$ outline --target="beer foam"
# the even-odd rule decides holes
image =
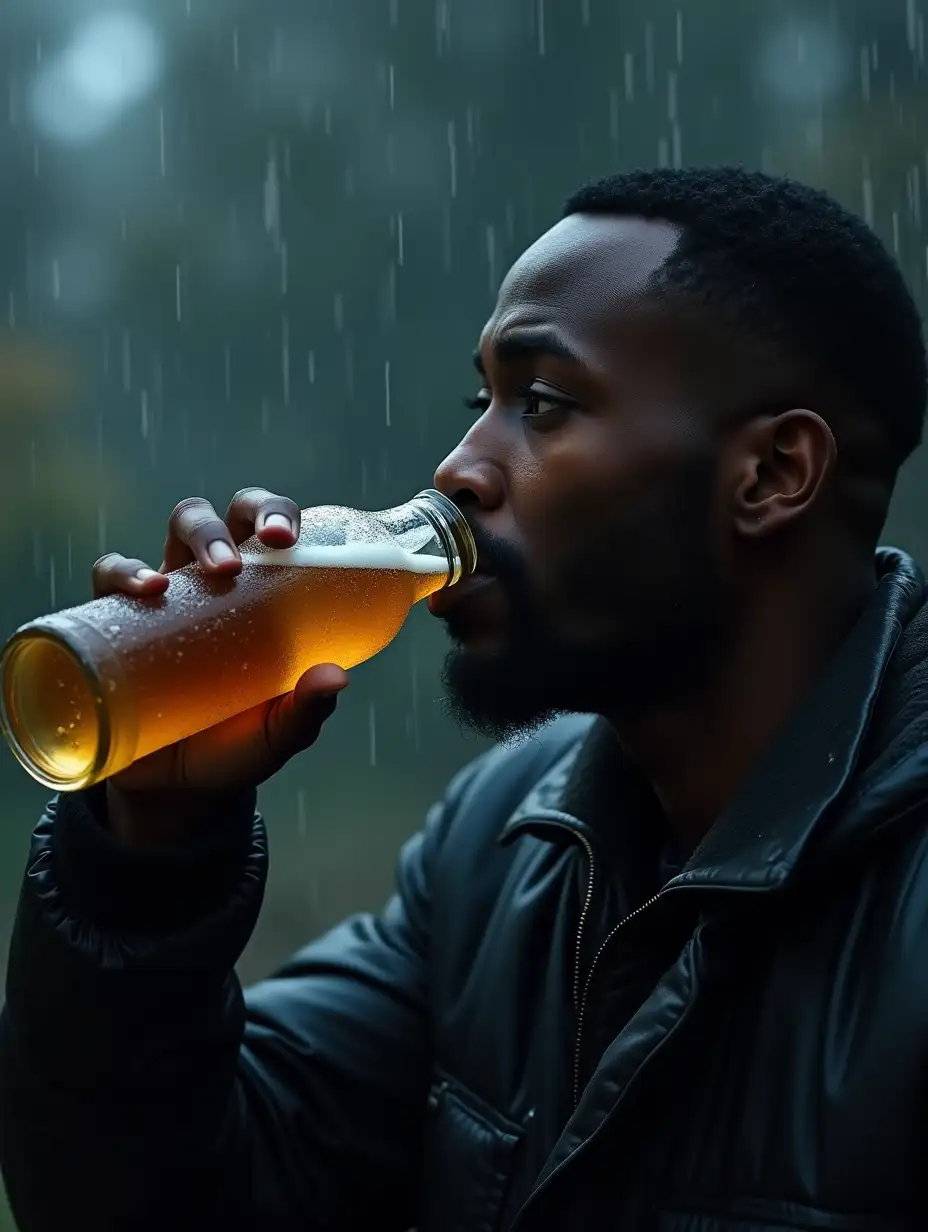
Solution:
[[[352,543],[338,546],[310,545],[298,545],[283,549],[272,549],[259,553],[247,553],[243,559],[255,564],[297,567],[395,570],[418,574],[449,574],[448,562],[444,557],[412,553],[393,543]]]

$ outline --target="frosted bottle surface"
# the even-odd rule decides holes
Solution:
[[[123,595],[108,596],[27,625],[6,645],[3,661],[3,732],[26,769],[46,785],[72,790],[113,774],[133,761],[292,689],[303,672],[317,663],[332,662],[348,669],[378,653],[395,637],[413,604],[449,583],[463,572],[454,536],[461,537],[468,557],[465,531],[453,523],[438,535],[428,519],[401,519],[403,531],[397,534],[398,514],[416,503],[377,516],[329,507],[306,512],[299,542],[291,549],[273,550],[253,539],[242,545],[243,570],[235,578],[207,578],[195,563],[171,574],[166,594],[144,600]],[[337,544],[311,541],[340,535],[350,541]],[[465,571],[474,567],[472,552]]]

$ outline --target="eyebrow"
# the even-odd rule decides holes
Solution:
[[[561,359],[577,364],[583,364],[583,359],[578,350],[570,345],[556,332],[547,328],[535,328],[509,332],[502,336],[495,344],[493,350],[498,360],[502,362],[511,362],[523,359],[545,356]],[[473,353],[473,363],[480,376],[485,376],[485,366],[479,349]]]

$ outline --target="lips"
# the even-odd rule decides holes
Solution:
[[[432,615],[442,619],[463,604],[468,603],[477,596],[497,584],[496,579],[493,575],[482,573],[475,573],[463,579],[456,584],[433,593],[428,599],[428,607]]]

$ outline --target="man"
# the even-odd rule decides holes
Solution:
[[[868,229],[822,193],[757,174],[719,169],[626,174],[579,191],[556,224],[514,264],[480,340],[475,424],[437,472],[436,485],[466,511],[478,541],[481,574],[433,600],[453,639],[446,684],[459,713],[506,742],[463,772],[400,856],[396,893],[379,916],[356,916],[299,953],[279,975],[242,995],[232,970],[259,913],[266,859],[264,829],[254,814],[254,788],[314,738],[348,677],[332,664],[309,672],[291,695],[137,764],[103,787],[53,802],[36,832],[13,939],[2,1033],[2,1166],[20,1228],[348,1230],[446,1232],[618,1229],[681,1232],[924,1227],[928,1150],[928,613],[923,576],[905,554],[876,548],[898,468],[920,441],[927,373],[919,317],[895,265]],[[255,529],[268,544],[291,544],[299,515],[294,502],[249,488],[222,519],[200,498],[173,512],[161,572],[115,555],[97,562],[95,592],[157,593],[166,572],[194,559],[213,572],[239,568],[237,545]]]

